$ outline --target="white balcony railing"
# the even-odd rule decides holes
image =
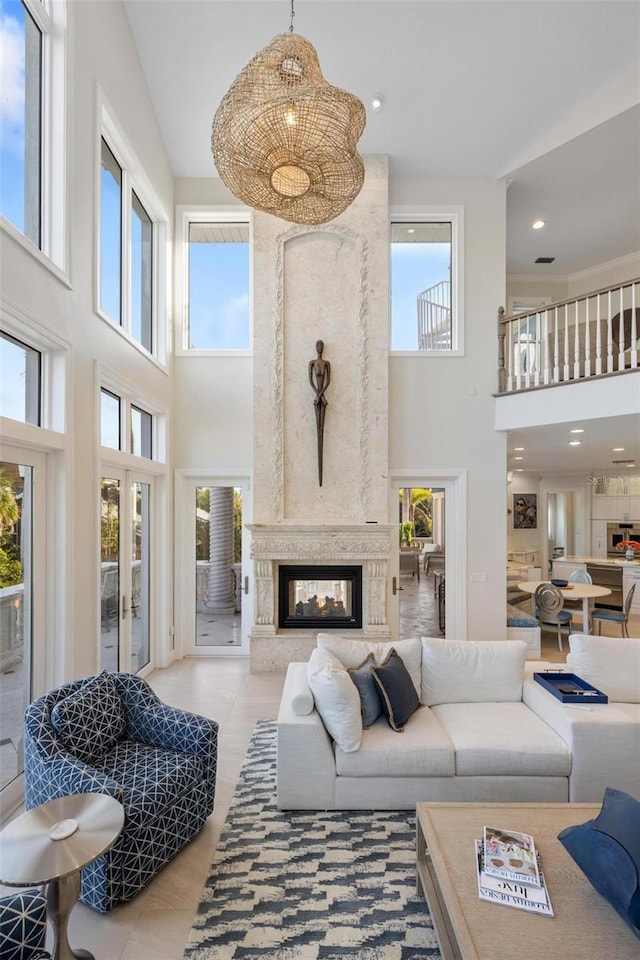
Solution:
[[[538,310],[507,317],[501,307],[498,316],[498,393],[507,393],[616,373],[638,368],[638,337],[640,333],[640,278],[619,285],[548,305]]]
[[[417,302],[418,334],[418,349],[422,350],[445,351],[450,351],[452,342],[451,305],[450,281],[441,281],[418,295]]]

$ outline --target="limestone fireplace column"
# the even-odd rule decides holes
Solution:
[[[206,605],[210,610],[220,613],[234,613],[235,609],[234,589],[235,585],[234,566],[234,535],[233,524],[234,514],[233,487],[210,487],[209,500],[209,531],[210,553],[209,576],[209,597]]]

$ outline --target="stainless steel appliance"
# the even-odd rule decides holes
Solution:
[[[590,575],[593,583],[611,589],[611,594],[595,600],[595,607],[618,610],[622,610],[623,588],[623,566],[605,565],[604,560],[602,566],[595,563],[587,563],[587,571]]]
[[[625,552],[617,549],[618,544],[626,540],[633,540],[640,543],[640,524],[637,522],[631,522],[607,523],[607,555],[622,558]]]

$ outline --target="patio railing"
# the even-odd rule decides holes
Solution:
[[[498,316],[498,393],[507,393],[621,372],[638,367],[638,338],[640,334],[640,277],[624,283],[551,304],[536,310],[506,317],[501,307]]]
[[[418,295],[417,302],[418,330],[418,350],[450,351],[451,347],[451,297],[449,281],[441,281]]]

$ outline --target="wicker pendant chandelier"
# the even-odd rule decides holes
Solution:
[[[293,4],[292,0],[290,32],[275,37],[269,45],[257,53],[235,79],[214,116],[212,134],[212,152],[219,175],[234,196],[250,206],[294,223],[321,224],[333,219],[348,207],[360,191],[364,178],[364,165],[355,148],[366,123],[365,108],[359,98],[329,84],[323,77],[315,48],[305,39],[293,34]]]

